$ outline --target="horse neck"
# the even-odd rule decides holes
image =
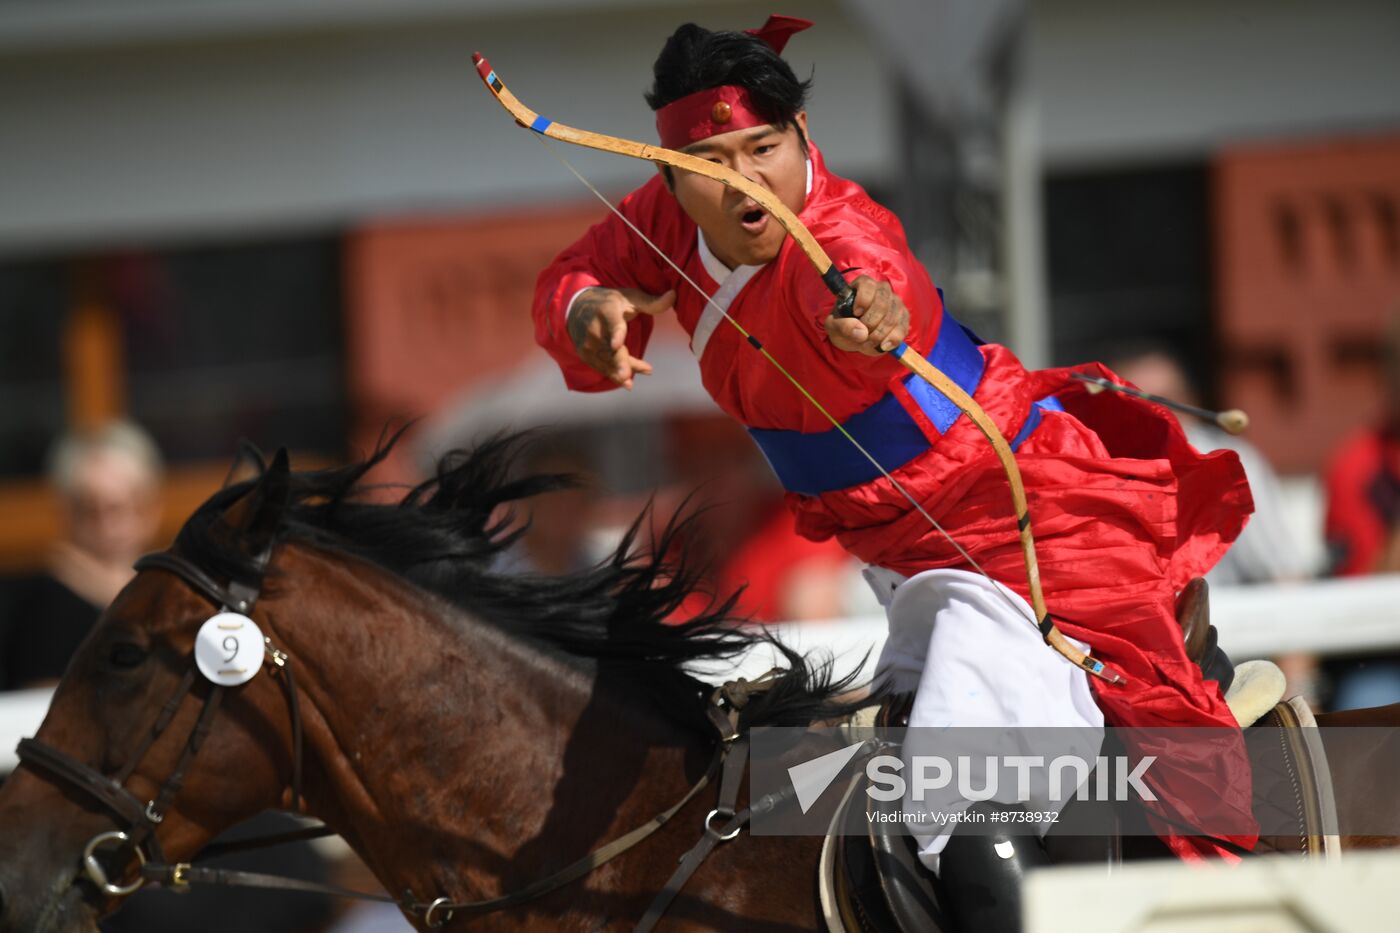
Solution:
[[[643,822],[676,800],[702,768],[708,754],[703,737],[675,725],[650,705],[627,702],[626,690],[609,688],[605,669],[595,676],[471,619],[375,566],[288,547],[286,577],[315,581],[310,592],[299,587],[295,608],[269,607],[269,619],[289,649],[305,699],[308,808],[344,835],[391,893],[411,890],[418,898],[493,896],[542,875],[541,865],[554,867]]]

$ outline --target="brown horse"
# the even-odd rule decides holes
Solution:
[[[503,542],[489,518],[497,506],[557,485],[557,476],[506,482],[514,446],[502,440],[457,460],[395,507],[357,501],[354,490],[368,463],[337,471],[292,474],[281,457],[258,480],[219,492],[184,525],[171,552],[213,578],[261,588],[251,615],[294,670],[304,739],[304,809],[342,834],[388,890],[406,903],[487,898],[520,888],[655,816],[680,799],[711,762],[716,732],[704,715],[709,689],[681,669],[688,660],[734,655],[759,641],[726,621],[727,603],[681,627],[663,623],[693,586],[687,570],[629,557],[633,535],[599,569],[556,580],[510,578],[486,569]],[[200,678],[182,694],[196,632],[216,607],[181,575],[158,565],[142,570],[113,603],[72,662],[36,739],[107,778],[131,766],[126,788],[141,801],[155,800],[177,770],[212,685]],[[83,877],[80,857],[93,837],[124,827],[93,794],[27,761],[0,790],[0,931],[94,931],[97,917],[119,905]],[[293,806],[294,749],[285,684],[266,672],[227,692],[153,835],[170,862],[189,859],[220,831],[264,809]],[[665,915],[679,929],[804,930],[816,925],[812,893],[818,839],[768,837],[720,845]],[[578,882],[515,909],[478,918],[481,929],[629,929],[701,831],[715,794],[710,788],[643,843]],[[838,710],[833,698],[844,686],[792,656],[792,670],[745,713],[749,724],[798,724]],[[142,748],[163,703],[182,698],[157,740]],[[114,884],[135,877],[134,860],[108,866]]]
[[[189,859],[220,831],[266,808],[303,806],[343,835],[422,929],[422,906],[442,897],[464,902],[515,891],[657,815],[682,798],[711,761],[716,736],[704,713],[709,688],[684,673],[686,662],[745,652],[762,639],[730,627],[726,602],[684,626],[663,623],[692,588],[687,570],[629,557],[633,535],[598,569],[565,578],[523,579],[492,574],[487,565],[503,543],[491,517],[500,505],[557,486],[557,476],[507,481],[514,446],[501,440],[449,464],[395,507],[358,500],[357,485],[370,463],[335,471],[292,474],[281,456],[257,481],[223,489],[186,522],[172,550],[177,563],[148,565],[114,602],[70,666],[37,739],[74,765],[29,758],[0,791],[0,933],[89,931],[120,900],[97,889],[82,870],[84,848],[95,838],[139,821],[101,780],[117,775],[129,793],[155,810],[154,842],[171,863]],[[669,929],[778,931],[817,928],[813,888],[820,839],[746,835],[716,848],[666,914]],[[630,929],[698,836],[716,797],[712,787],[696,796],[650,838],[577,882],[511,909],[448,923],[491,929]],[[189,676],[195,632],[217,607],[257,596],[250,612],[297,681],[265,671],[210,703],[211,683]],[[837,714],[845,684],[789,653],[790,671],[745,710],[745,725],[798,725]],[[1394,781],[1379,762],[1364,774],[1333,776],[1342,807],[1394,806]],[[104,869],[115,885],[136,876],[133,853],[126,847]],[[1396,725],[1400,707],[1347,716],[1347,724]],[[300,755],[288,709],[295,697],[305,753]]]

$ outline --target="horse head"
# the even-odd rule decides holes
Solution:
[[[96,920],[141,880],[138,864],[158,852],[173,862],[190,856],[221,830],[264,809],[288,804],[293,766],[291,727],[285,690],[273,663],[242,686],[220,688],[197,672],[193,653],[200,626],[223,607],[213,603],[255,595],[262,579],[235,580],[211,593],[155,564],[138,573],[105,612],[72,660],[37,736],[22,749],[25,759],[0,792],[0,931],[55,933],[97,930]],[[264,562],[275,540],[287,496],[289,470],[284,452],[255,481],[224,489],[211,531],[254,566]]]
[[[187,520],[170,551],[146,557],[74,657],[36,737],[21,744],[21,765],[0,790],[0,933],[95,931],[97,919],[144,880],[181,881],[180,869],[222,830],[268,808],[306,809],[342,835],[421,926],[446,917],[434,904],[480,902],[493,910],[517,904],[506,891],[528,892],[531,910],[570,914],[587,929],[639,915],[693,839],[673,824],[580,887],[531,886],[558,866],[561,851],[592,865],[588,851],[641,826],[658,827],[657,815],[681,799],[678,817],[700,834],[709,802],[687,794],[717,758],[710,686],[688,673],[691,662],[719,661],[770,643],[792,666],[743,712],[747,726],[808,722],[842,712],[850,680],[732,622],[732,595],[683,623],[672,618],[697,585],[685,558],[683,520],[660,531],[649,557],[634,550],[647,515],[640,517],[611,556],[589,569],[558,577],[520,577],[493,571],[492,560],[512,539],[500,507],[567,485],[564,476],[516,476],[516,440],[502,437],[443,460],[435,476],[389,504],[359,483],[389,448],[347,468],[293,473],[281,453],[256,476],[219,491]],[[697,896],[728,905],[741,885],[745,909],[768,916],[770,889],[745,875],[717,877],[696,886]],[[815,850],[804,839],[763,843],[791,890],[807,889],[802,866]],[[234,623],[260,635],[247,656],[218,631],[211,668],[207,632]],[[800,897],[782,909],[804,926],[811,906]]]

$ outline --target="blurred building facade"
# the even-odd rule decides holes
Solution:
[[[533,359],[527,303],[536,268],[602,212],[542,147],[514,128],[480,87],[469,56],[480,49],[531,107],[570,124],[641,140],[654,134],[641,94],[664,36],[686,19],[719,29],[757,25],[769,9],[739,2],[556,0],[305,0],[301,2],[120,0],[0,2],[0,510],[0,565],[21,564],[51,530],[37,481],[44,444],[63,427],[125,413],[150,427],[171,458],[169,517],[178,522],[218,479],[238,435],[333,459],[371,445],[389,419],[437,414],[503,381]],[[813,72],[812,131],[832,166],[899,210],[954,309],[1037,365],[1099,357],[1113,340],[1164,338],[1197,360],[1211,394],[1255,409],[1261,446],[1290,472],[1314,471],[1338,433],[1367,417],[1364,397],[1379,361],[1371,349],[1399,295],[1400,6],[1380,0],[1143,4],[1088,0],[994,3],[899,0],[817,0],[780,6],[819,23],[787,50],[798,73]],[[571,150],[565,155],[606,192],[619,195],[648,177],[640,162]]]

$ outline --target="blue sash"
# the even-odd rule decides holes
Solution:
[[[813,434],[786,430],[752,428],[748,429],[786,490],[808,496],[861,484],[881,475],[878,469],[835,428]],[[893,393],[888,393],[870,407],[850,417],[842,427],[887,470],[893,471],[929,449],[930,441]],[[926,359],[972,396],[982,380],[985,363],[975,336],[945,312],[939,336]],[[923,380],[912,374],[903,378],[907,391],[940,433],[945,433],[963,414],[956,405]],[[1018,447],[1040,424],[1043,410],[1063,410],[1053,396],[1036,403],[1011,446]]]

